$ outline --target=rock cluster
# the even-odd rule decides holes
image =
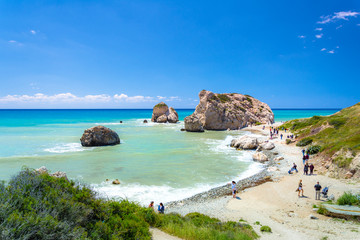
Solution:
[[[253,136],[244,135],[244,136],[232,140],[230,146],[239,149],[249,150],[252,149],[257,149],[259,145],[259,142],[257,138]]]
[[[68,180],[67,176],[65,172],[58,171],[54,173],[49,173],[49,172],[45,166],[43,166],[35,170],[35,173],[40,174],[47,174],[54,177],[59,178],[65,178],[68,182]]]
[[[170,107],[170,109],[164,102],[160,102],[160,103],[154,106],[151,120],[152,122],[165,123],[167,122],[172,123],[177,123],[178,121],[178,115],[174,108]]]
[[[233,130],[248,126],[248,125],[258,123],[274,123],[274,114],[268,105],[248,95],[244,95],[235,93],[227,94],[217,94],[203,89],[199,94],[200,102],[197,106],[194,113],[184,119],[185,127],[186,131],[202,131],[203,129],[210,130],[224,130],[228,129]]]
[[[98,146],[103,146],[120,144],[120,139],[117,133],[114,131],[106,127],[102,126],[96,126],[85,130],[80,140],[81,141],[81,145],[85,147]]]

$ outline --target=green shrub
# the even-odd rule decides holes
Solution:
[[[286,144],[290,144],[292,142],[291,139],[286,139]]]
[[[312,143],[313,140],[310,138],[305,138],[303,139],[298,142],[297,142],[296,146],[302,146],[300,147],[305,146],[306,146]]]
[[[167,106],[165,103],[160,103],[156,105],[155,104],[154,108],[164,107]]]
[[[322,215],[328,215],[329,213],[327,209],[322,205],[320,205],[318,211],[317,209],[317,213],[321,214]]]
[[[317,153],[321,151],[322,147],[321,149],[321,146],[315,145],[311,146],[308,148],[308,150],[309,154],[312,155]]]
[[[256,122],[255,125],[257,126],[263,124],[260,122]]]
[[[352,192],[345,192],[344,194],[337,199],[337,204],[340,205],[360,205],[360,194],[356,195],[351,193]]]
[[[335,119],[330,119],[329,122],[330,125],[334,126],[335,129],[338,129],[345,124],[347,120],[344,118],[333,118]]]
[[[340,167],[343,168],[349,167],[353,159],[354,158],[347,158],[343,156],[338,156],[332,161]]]
[[[230,101],[230,98],[225,94],[218,94],[217,96],[220,100],[223,104],[224,103]]]
[[[272,232],[271,228],[268,226],[262,226],[260,229],[261,232]]]
[[[257,225],[261,225],[259,221],[257,221],[253,224]]]

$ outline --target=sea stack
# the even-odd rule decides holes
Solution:
[[[152,122],[165,123],[167,122],[172,123],[177,123],[178,121],[178,115],[174,108],[170,107],[170,108],[163,102],[161,102],[154,106],[151,120]]]
[[[106,127],[102,126],[96,126],[85,130],[80,140],[82,146],[86,147],[99,146],[103,146],[120,144],[120,139],[117,133],[114,131]]]
[[[200,132],[204,130],[226,130],[228,129],[233,130],[245,127],[251,124],[256,124],[261,123],[265,124],[274,122],[274,114],[268,105],[248,95],[233,93],[217,94],[210,91],[202,90],[199,94],[200,102],[197,106],[193,114],[185,118],[184,122],[186,131],[192,132],[196,131]]]

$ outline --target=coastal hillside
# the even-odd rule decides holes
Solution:
[[[222,222],[218,219],[209,217],[199,213],[190,213],[183,217],[178,214],[157,214],[156,209],[143,207],[127,200],[115,201],[100,198],[97,193],[86,186],[67,179],[66,174],[61,172],[50,174],[41,168],[37,170],[25,169],[12,178],[8,183],[0,182],[0,239],[102,239],[106,240],[115,239],[140,239],[149,240],[153,238],[149,230],[150,226],[185,239],[219,239],[252,240],[258,237],[250,225],[238,222]]]
[[[202,90],[199,94],[200,101],[193,114],[184,119],[185,127],[186,131],[195,132],[200,132],[204,130],[224,130],[229,129],[233,130],[245,127],[252,124],[262,124],[273,123],[274,119],[274,115],[271,109],[268,105],[249,95],[245,95],[236,93],[224,93],[222,94],[214,93],[210,91]]]
[[[329,172],[331,176],[335,177],[356,178],[360,178],[360,102],[352,106],[344,109],[330,116],[315,116],[311,118],[291,120],[281,126],[288,129],[297,136],[295,145],[310,149],[310,154],[317,154],[318,158],[318,162],[317,162],[319,169],[325,172]]]

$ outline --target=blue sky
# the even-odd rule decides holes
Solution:
[[[360,1],[311,0],[293,1],[278,0],[230,1],[72,1],[0,1],[0,108],[150,108],[161,100],[176,108],[191,108],[197,106],[199,90],[205,89],[220,93],[235,92],[251,95],[267,103],[273,108],[343,108],[359,102],[360,90]]]

